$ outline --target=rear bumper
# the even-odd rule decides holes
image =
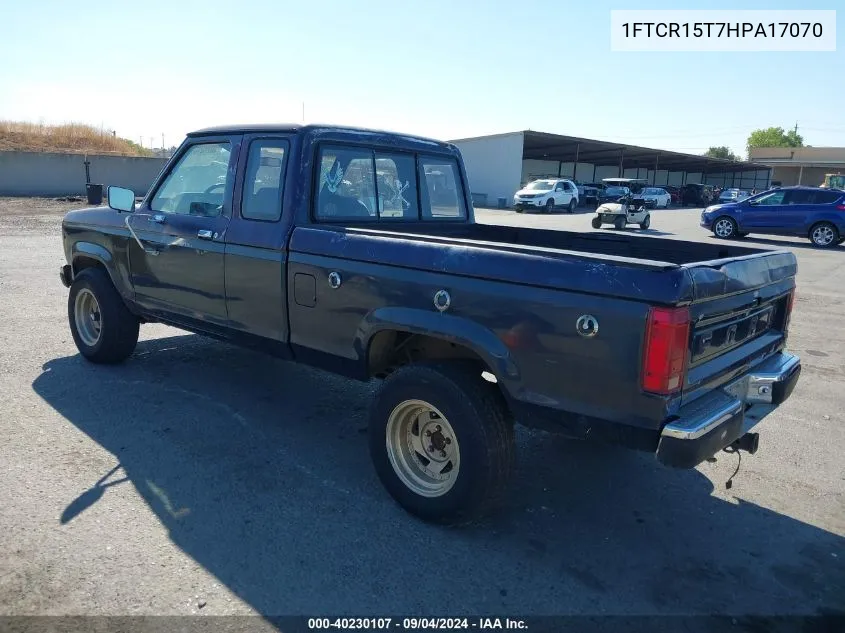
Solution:
[[[678,418],[667,424],[662,431],[656,454],[659,461],[668,466],[680,468],[691,468],[733,443],[757,424],[790,396],[799,378],[801,370],[800,359],[796,356],[782,352],[758,365],[751,371],[722,388],[704,396],[681,408]]]

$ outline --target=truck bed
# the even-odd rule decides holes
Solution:
[[[323,225],[296,228],[291,241],[291,250],[468,276],[580,292],[668,304],[698,301],[754,289],[794,276],[796,267],[795,256],[788,252],[744,247],[732,244],[704,243],[612,233],[585,233],[479,224],[442,223],[363,224]]]

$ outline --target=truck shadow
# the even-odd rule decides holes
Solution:
[[[813,613],[845,608],[845,551],[842,537],[752,503],[716,498],[710,481],[698,471],[674,471],[660,467],[650,455],[574,442],[519,428],[520,464],[506,509],[489,519],[465,528],[447,529],[424,524],[403,513],[383,491],[370,466],[365,433],[367,409],[374,385],[357,383],[190,335],[143,341],[127,364],[116,367],[92,366],[76,355],[48,361],[32,388],[72,424],[115,456],[115,468],[92,476],[92,487],[56,507],[56,520],[69,528],[82,512],[108,512],[98,501],[109,494],[125,494],[130,483],[166,528],[173,542],[261,615],[392,614],[718,613]],[[733,492],[742,491],[742,472]]]

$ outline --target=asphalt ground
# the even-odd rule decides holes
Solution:
[[[736,454],[685,472],[661,467],[651,455],[568,440],[518,427],[518,469],[505,507],[493,517],[466,528],[448,529],[423,524],[397,507],[378,482],[369,461],[365,435],[367,407],[374,388],[159,325],[144,326],[135,356],[119,367],[94,366],[80,359],[67,328],[66,289],[59,283],[61,211],[80,204],[39,200],[0,199],[0,486],[0,615],[260,614],[265,615],[528,615],[813,614],[845,610],[845,350],[845,295],[841,274],[845,248],[817,251],[805,239],[746,239],[749,245],[792,248],[800,262],[789,348],[803,357],[803,375],[792,398],[761,424],[761,451],[746,457],[730,491],[724,485],[736,466]],[[478,221],[589,231],[589,213],[539,215],[479,209]],[[698,210],[655,211],[649,234],[675,239],[715,240],[697,225]]]

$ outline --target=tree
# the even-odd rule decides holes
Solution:
[[[750,157],[751,149],[765,147],[803,147],[803,137],[797,131],[797,124],[795,128],[787,132],[781,127],[772,127],[754,130],[749,136],[747,140],[747,148]]]
[[[741,159],[726,146],[719,146],[717,147],[711,146],[703,155],[713,158],[717,158],[726,159],[734,161],[738,161]]]

